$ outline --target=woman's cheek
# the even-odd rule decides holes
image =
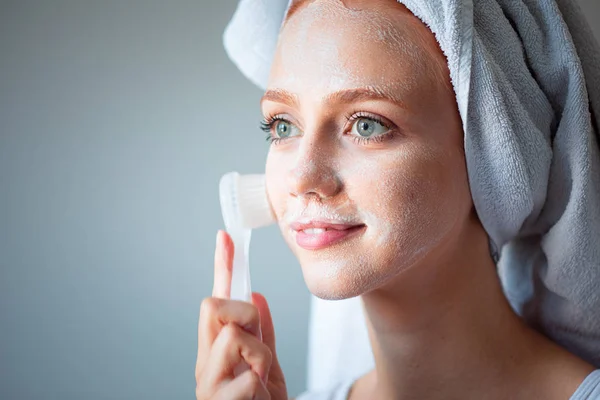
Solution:
[[[272,208],[278,220],[281,220],[285,212],[285,207],[288,192],[286,179],[287,173],[286,166],[284,162],[284,157],[271,149],[268,154],[265,171],[267,192]]]

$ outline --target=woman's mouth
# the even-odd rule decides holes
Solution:
[[[305,250],[319,250],[348,239],[363,231],[367,226],[363,224],[342,224],[319,221],[310,221],[305,223],[299,222],[292,223],[291,227],[295,234],[296,243]]]

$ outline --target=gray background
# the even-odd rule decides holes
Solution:
[[[194,399],[194,371],[199,303],[210,294],[215,233],[222,225],[217,192],[218,179],[226,171],[261,172],[268,147],[258,126],[260,90],[244,79],[228,60],[222,48],[221,34],[236,5],[237,1],[77,0],[27,1],[0,1],[0,399]],[[263,292],[270,301],[276,326],[279,354],[292,396],[304,388],[309,295],[303,283],[300,268],[273,226],[254,233],[251,259],[254,289]],[[583,4],[600,37],[600,1],[586,0]]]

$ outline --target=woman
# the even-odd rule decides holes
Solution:
[[[484,112],[470,111],[457,89],[461,82],[452,68],[450,49],[443,52],[429,27],[397,1],[317,0],[292,2],[281,29],[261,107],[265,119],[262,125],[272,143],[266,165],[267,191],[284,238],[300,262],[306,283],[313,294],[325,299],[363,298],[376,368],[359,379],[328,394],[332,398],[371,399],[557,399],[582,398],[592,381],[600,380],[593,364],[553,341],[547,333],[515,314],[503,291],[489,243],[508,245],[485,219],[478,183],[471,138],[465,134],[466,121],[477,125],[484,119],[471,119],[471,113],[484,117]],[[231,276],[232,244],[226,233],[218,233],[213,297],[203,301],[200,315],[196,394],[198,399],[287,399],[284,376],[277,361],[273,326],[265,298],[255,293],[253,305],[227,300]],[[597,142],[588,143],[593,158],[598,154]],[[561,136],[556,134],[554,145],[559,150]],[[547,157],[540,144],[538,159]],[[537,216],[544,221],[544,213],[540,205]],[[547,130],[556,129],[555,122],[549,121]],[[556,106],[551,101],[540,108]],[[553,181],[544,190],[551,192]]]

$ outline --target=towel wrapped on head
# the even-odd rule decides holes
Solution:
[[[514,309],[532,326],[580,357],[600,368],[600,49],[578,5],[572,0],[398,0],[431,29],[446,57],[463,125],[465,153],[471,192],[476,210],[494,248],[499,252],[498,270],[505,293]],[[336,304],[314,298],[311,330],[320,334],[311,334],[309,388],[317,388],[336,379],[363,372],[374,365],[366,350],[349,362],[339,363],[344,352],[357,352],[355,345],[368,350],[366,335],[360,334],[360,344],[338,333],[352,331],[363,332],[360,304],[357,300],[344,300]],[[280,28],[288,5],[288,0],[242,0],[225,33],[225,46],[230,57],[244,74],[258,86],[265,87]]]

